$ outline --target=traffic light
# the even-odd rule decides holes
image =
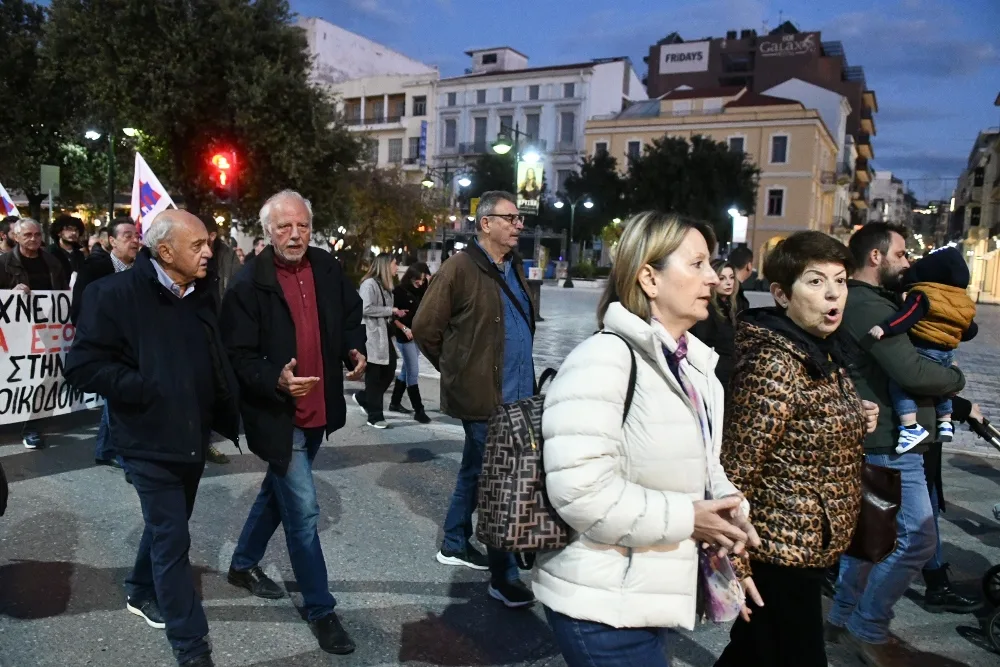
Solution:
[[[236,194],[237,176],[237,159],[234,151],[217,151],[210,157],[210,177],[215,194],[222,200],[228,200],[234,198]]]

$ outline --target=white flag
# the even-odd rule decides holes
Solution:
[[[14,215],[12,216],[21,217],[18,210],[14,204],[12,199],[3,186],[0,183],[0,214],[4,217]]]
[[[158,214],[169,207],[177,208],[170,196],[140,154],[136,151],[131,207],[131,216],[141,234],[143,227],[153,219]]]

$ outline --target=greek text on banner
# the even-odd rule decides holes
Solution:
[[[98,396],[81,392],[70,387],[63,377],[65,358],[75,336],[75,328],[70,321],[71,291],[35,291],[28,295],[8,290],[0,290],[0,424],[16,423],[79,411],[100,406],[103,401]]]

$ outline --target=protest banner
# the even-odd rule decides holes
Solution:
[[[28,295],[9,290],[0,290],[0,424],[11,424],[94,408],[103,404],[103,399],[93,394],[87,394],[70,387],[63,377],[65,358],[75,336],[75,328],[70,320],[70,308],[73,294],[69,291],[35,291]]]

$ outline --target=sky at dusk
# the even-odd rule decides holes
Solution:
[[[801,31],[822,30],[822,40],[842,40],[849,64],[864,67],[868,87],[876,91],[879,105],[873,142],[876,170],[892,170],[923,200],[949,197],[979,130],[1000,125],[1000,109],[993,104],[1000,90],[1000,0],[842,0],[836,3],[820,3],[813,0],[530,0],[291,0],[292,9],[303,16],[318,16],[421,61],[438,66],[443,77],[461,74],[470,64],[466,49],[510,46],[530,56],[530,66],[560,64],[614,56],[629,56],[642,77],[647,72],[643,59],[651,45],[674,30],[687,40],[722,36],[730,29],[775,27],[781,19],[793,21]]]

